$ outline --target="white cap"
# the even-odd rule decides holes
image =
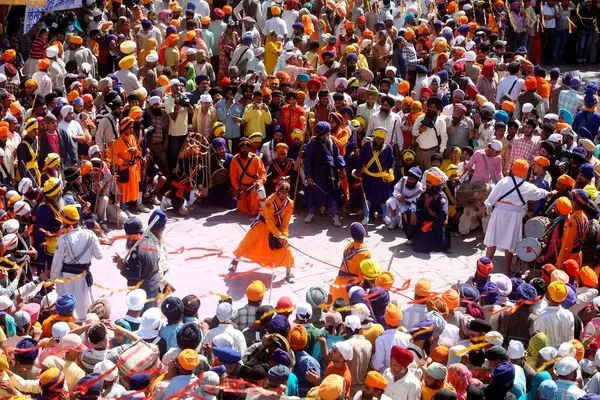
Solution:
[[[563,342],[559,347],[557,351],[557,355],[560,357],[568,357],[566,356],[574,357],[576,354],[576,349],[574,345],[568,342]]]
[[[504,339],[500,332],[496,331],[490,331],[485,334],[485,341],[495,346],[497,346],[495,345],[501,346],[504,340]]]
[[[18,188],[19,193],[23,195],[33,186],[32,180],[27,177],[23,177],[20,181],[17,188]]]
[[[562,140],[562,135],[559,133],[552,133],[547,140],[550,142],[555,143],[560,143]]]
[[[118,377],[118,369],[112,361],[105,359],[94,366],[93,372],[99,374],[103,376],[105,380],[110,381],[115,381]],[[106,374],[108,371],[112,371],[110,373]]]
[[[387,73],[389,71],[393,71],[394,74],[396,74],[397,70],[397,68],[393,66],[387,66],[385,69],[385,73]]]
[[[466,43],[465,48],[466,50],[470,50],[473,49],[476,45],[476,43],[474,41],[470,40]]]
[[[208,94],[204,94],[200,96],[200,102],[205,103],[212,103],[212,97]]]
[[[171,87],[176,85],[180,85],[181,83],[178,79],[174,78],[169,81],[169,86]]]
[[[573,138],[574,138],[574,133],[572,129],[568,127],[563,129],[560,132],[561,135],[565,136],[569,136]]]
[[[501,141],[497,140],[493,140],[489,145],[492,149],[499,152],[502,151],[503,147],[503,145]]]
[[[5,195],[5,199],[8,200],[14,196],[20,194],[15,190],[8,190]]]
[[[68,323],[63,321],[53,323],[51,333],[52,331],[52,337],[59,340],[63,338],[65,336],[70,333],[71,329]]]
[[[481,107],[484,108],[489,108],[495,112],[495,107],[494,103],[487,101],[483,103]]]
[[[507,350],[509,359],[514,360],[523,358],[525,355],[525,350],[522,342],[517,340],[510,340],[509,345]]]
[[[471,50],[466,52],[465,57],[466,61],[470,62],[474,62],[476,59],[476,54],[475,52]]]
[[[185,50],[185,54],[186,56],[195,55],[197,52],[197,50],[193,48],[189,47]]]
[[[353,331],[359,330],[361,327],[361,323],[359,317],[354,315],[349,315],[345,317],[344,323],[346,327]]]
[[[351,313],[351,314],[359,317],[361,321],[369,320],[373,320],[370,317],[370,312],[367,306],[363,303],[358,303],[353,306]]]
[[[592,304],[594,308],[597,312],[600,312],[600,296],[597,297],[596,297],[592,300]],[[599,351],[598,353],[600,353]]]
[[[102,11],[98,8],[96,8],[91,11],[92,18],[93,17],[100,16],[102,15]]]
[[[82,340],[80,335],[69,333],[61,338],[60,342],[58,347],[62,350],[77,350],[83,348]]]
[[[561,377],[567,376],[578,369],[579,365],[577,361],[574,357],[568,357],[563,358],[555,364],[555,369],[558,376]]]
[[[7,81],[7,78],[5,74],[0,73],[0,83],[3,83]]]
[[[523,113],[527,113],[532,112],[534,108],[532,104],[530,103],[524,103],[522,107],[522,111]]]
[[[212,344],[216,347],[224,347],[233,348],[234,346],[234,341],[232,336],[228,333],[224,332],[215,336],[212,340]]]
[[[144,309],[145,303],[147,299],[147,294],[145,290],[141,289],[135,289],[126,294],[126,304],[128,309],[134,311],[140,311]]]
[[[0,295],[0,311],[4,311],[10,309],[14,304],[12,300],[7,296],[6,295],[2,295],[1,297]]]
[[[232,319],[234,315],[233,309],[231,304],[227,302],[223,302],[219,304],[218,303],[216,314],[217,319],[222,323],[226,322]]]
[[[154,52],[152,52],[147,55],[145,60],[147,63],[156,62],[158,61],[158,54]]]
[[[544,115],[544,119],[552,120],[557,122],[559,119],[558,115],[553,113],[548,113]]]
[[[539,353],[545,361],[548,361],[553,359],[556,358],[557,354],[557,350],[553,347],[548,346],[541,349],[540,349]]]
[[[97,1],[95,0],[86,0],[86,5],[89,6]]]
[[[73,112],[73,107],[70,105],[66,105],[61,108],[60,113],[63,118],[67,116],[70,112]]]
[[[152,96],[148,101],[150,106],[157,104],[161,104],[161,98],[158,96]]]
[[[58,295],[56,291],[52,291],[47,293],[47,294],[43,296],[40,304],[42,309],[49,309],[55,306],[56,303],[58,298]]]
[[[20,200],[14,203],[13,209],[16,215],[19,216],[24,216],[30,213],[31,211],[31,206],[26,202],[22,200]]]
[[[4,223],[2,227],[4,234],[14,234],[18,232],[19,226],[19,221],[15,219],[10,219],[5,222]]]
[[[466,11],[472,10],[472,6],[470,4],[466,4],[463,6],[463,10]]]
[[[351,361],[353,358],[353,349],[351,345],[345,341],[341,341],[333,344],[333,348],[334,347],[340,352],[343,357],[345,361]]]
[[[17,236],[14,234],[7,234],[2,238],[2,243],[5,249],[11,250],[16,249],[18,242]],[[1,308],[0,311],[2,310]]]
[[[581,367],[582,372],[589,374],[594,374],[596,371],[596,367],[594,361],[584,358],[583,359],[579,361],[580,369]]]
[[[94,146],[90,146],[88,150],[88,156],[91,157],[92,157],[93,154],[100,152],[100,149],[98,145],[92,145]]]
[[[305,302],[303,303],[299,303],[296,308],[296,315],[299,320],[304,321],[309,321],[312,316],[312,309],[311,305]]]

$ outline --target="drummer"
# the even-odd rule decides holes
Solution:
[[[481,184],[496,183],[503,177],[502,170],[502,158],[500,157],[503,147],[502,142],[498,140],[493,140],[487,148],[475,151],[469,160],[465,165],[458,181],[466,174],[473,172],[469,184]],[[463,212],[459,219],[458,230],[461,235],[467,235],[479,226],[482,211],[482,207],[475,208],[473,207],[465,207]],[[483,228],[485,233],[487,226],[487,221],[483,221]],[[486,199],[480,199],[482,202]]]
[[[553,205],[558,216],[553,222],[548,231],[548,235],[542,238],[543,243],[545,246],[542,255],[537,258],[537,262],[541,265],[549,263],[551,264],[555,264],[558,252],[561,242],[561,236],[563,235],[565,222],[567,217],[572,211],[572,204],[570,199],[564,196],[562,196],[555,201]]]
[[[575,184],[575,180],[568,175],[564,174],[558,177],[555,187],[555,196],[554,194],[548,197],[545,204],[543,214],[550,218],[554,218],[557,214],[556,207],[556,203],[559,198],[564,197],[571,200],[571,191]]]
[[[582,262],[582,244],[585,239],[589,225],[589,221],[583,209],[588,206],[589,200],[588,194],[582,189],[576,189],[572,191],[572,204],[573,210],[566,220],[563,234],[561,237],[557,262],[556,264],[559,269],[567,259],[571,259],[576,261],[580,266]]]
[[[530,181],[537,186],[536,187],[549,191],[552,186],[552,178],[547,170],[550,165],[550,161],[545,157],[537,156],[533,158],[532,169],[533,174]],[[540,199],[530,206],[528,215],[530,219],[536,216],[542,215],[545,199]]]

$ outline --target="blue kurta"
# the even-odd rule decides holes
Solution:
[[[435,251],[446,251],[450,246],[450,233],[446,225],[446,220],[448,213],[448,200],[445,194],[441,191],[441,187],[437,187],[432,190],[428,190],[421,195],[417,202],[417,224],[416,231],[412,240],[413,242],[412,246],[414,251],[427,253]]]
[[[316,184],[308,186],[308,203],[309,207],[315,207],[328,206],[334,202],[338,203],[345,197],[339,183],[338,170],[344,170],[345,166],[345,161],[331,138],[327,141],[318,140],[312,141],[305,145],[305,173],[306,179],[312,178]]]
[[[40,228],[52,233],[56,232],[60,229],[61,225],[57,217],[47,203],[43,202],[37,209],[34,229],[36,244],[36,249],[38,253],[37,259],[38,271],[42,271],[51,267],[53,259],[53,253],[49,254],[46,250],[46,245],[42,246],[42,244],[46,243],[48,239],[46,238],[45,234],[40,231]]]
[[[379,164],[375,161],[372,162],[375,153],[373,148],[374,142],[371,141],[363,145],[360,151],[359,160],[359,165],[362,172],[362,183],[367,201],[373,204],[384,204],[390,196],[390,188],[391,182],[384,181],[383,178],[375,177],[369,175],[362,170],[364,168],[373,173],[387,172],[391,169],[393,172],[395,165],[395,159],[392,147],[385,142],[382,149],[377,156]]]

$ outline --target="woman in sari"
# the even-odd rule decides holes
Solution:
[[[455,363],[448,366],[448,381],[454,388],[456,392],[458,400],[467,400],[467,387],[470,385],[477,386],[482,386],[482,382],[477,379],[473,378],[471,371],[463,364],[459,363]]]
[[[219,63],[218,78],[218,82],[221,82],[222,79],[228,75],[228,67],[231,61],[231,56],[233,52],[238,45],[239,39],[237,32],[235,32],[235,25],[232,21],[227,24],[227,26],[225,30],[219,39],[217,46],[220,50]]]

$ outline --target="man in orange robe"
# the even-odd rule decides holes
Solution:
[[[140,146],[134,131],[134,122],[131,118],[127,117],[121,121],[120,128],[120,136],[112,143],[107,152],[107,159],[118,166],[118,171],[117,184],[121,194],[121,201],[124,203],[132,203],[133,207],[137,207],[137,202],[140,197],[139,185],[141,181]]]
[[[229,271],[234,272],[241,257],[247,258],[267,268],[286,267],[287,272],[286,278],[289,283],[294,283],[294,277],[290,269],[294,266],[294,258],[288,243],[289,235],[289,224],[293,211],[293,202],[288,196],[291,184],[286,180],[280,180],[277,184],[275,193],[266,199],[264,208],[251,224],[251,228],[233,253],[235,257],[230,264]]]
[[[562,268],[564,262],[570,259],[575,260],[581,267],[582,259],[582,247],[589,225],[588,219],[583,210],[589,202],[589,197],[583,189],[576,189],[572,191],[572,202],[573,212],[568,216],[564,224],[564,228],[556,265],[558,268]]]
[[[237,207],[240,212],[253,216],[257,216],[263,207],[262,204],[266,196],[264,185],[266,181],[266,170],[261,158],[250,152],[250,143],[249,139],[244,137],[240,140],[239,145],[240,153],[234,156],[231,163],[230,170],[230,176],[235,195],[237,196]]]
[[[330,113],[329,120],[331,127],[330,135],[336,144],[342,157],[345,157],[347,144],[350,138],[351,133],[349,128],[345,124],[342,116],[339,112]],[[348,180],[346,176],[340,176],[340,185],[346,196],[348,202],[350,198]]]
[[[297,104],[297,93],[294,91],[289,91],[286,95],[286,100],[287,104],[283,106],[279,123],[284,129],[287,136],[286,141],[290,146],[293,142],[291,135],[294,129],[299,129],[303,131],[306,129],[305,123],[306,113],[303,108]]]
[[[332,302],[341,297],[349,303],[348,286],[359,283],[360,263],[364,260],[371,258],[371,254],[367,246],[363,242],[366,232],[363,226],[358,221],[351,224],[350,230],[353,241],[344,248],[342,264],[339,270],[338,275],[330,288],[330,292],[331,298],[329,302]]]

